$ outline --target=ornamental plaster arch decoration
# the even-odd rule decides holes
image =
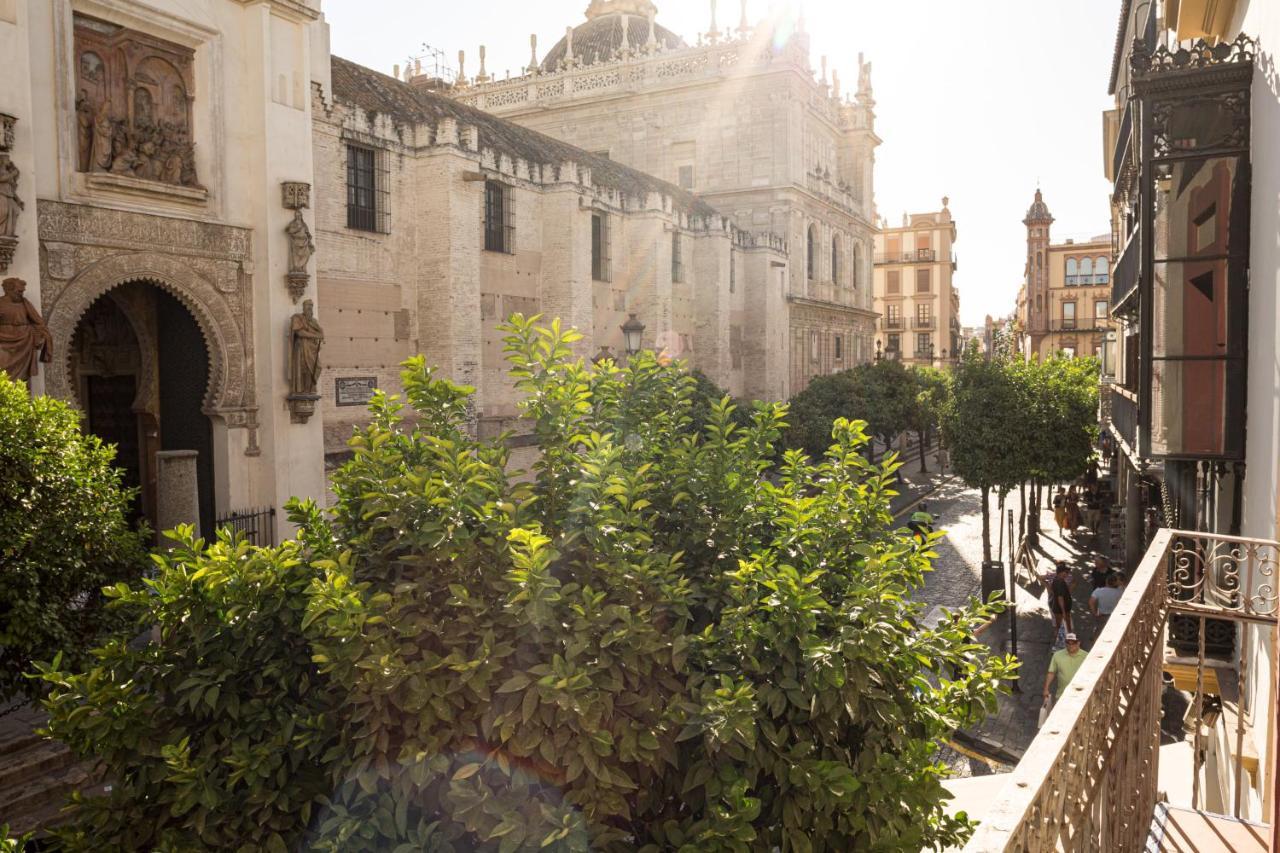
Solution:
[[[46,324],[53,338],[55,358],[46,368],[46,388],[48,394],[75,404],[77,400],[70,375],[70,350],[72,338],[80,321],[96,300],[118,287],[133,282],[149,284],[165,291],[180,301],[192,315],[200,329],[209,359],[208,385],[202,409],[206,415],[225,418],[228,426],[251,427],[255,410],[251,351],[232,310],[213,282],[201,275],[182,259],[165,254],[145,252],[114,255],[96,263],[82,271],[61,290],[46,312]]]

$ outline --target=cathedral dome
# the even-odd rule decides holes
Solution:
[[[627,16],[627,41],[632,50],[641,51],[649,41],[649,16],[656,13],[656,7],[648,0],[593,0],[586,14],[589,20],[573,29],[572,43],[574,59],[585,66],[610,60],[623,44],[623,15]],[[545,56],[540,66],[543,72],[554,72],[568,55],[568,37],[559,40]],[[687,46],[679,36],[655,23],[654,34],[658,46],[668,50]]]

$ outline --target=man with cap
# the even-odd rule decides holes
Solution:
[[[1066,647],[1053,654],[1046,674],[1043,691],[1043,699],[1048,702],[1050,694],[1050,689],[1056,679],[1057,683],[1055,695],[1055,703],[1063,695],[1069,683],[1087,658],[1087,654],[1081,647],[1077,636],[1074,632],[1066,634]]]
[[[1071,590],[1074,583],[1070,566],[1064,561],[1058,561],[1055,568],[1055,573],[1049,589],[1049,608],[1053,619],[1055,635],[1055,646],[1060,631],[1065,627],[1066,632],[1074,632],[1074,627],[1072,617],[1072,595]]]

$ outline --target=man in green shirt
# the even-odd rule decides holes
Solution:
[[[1055,702],[1062,696],[1071,680],[1087,658],[1087,653],[1082,649],[1076,633],[1067,633],[1066,638],[1066,648],[1055,652],[1052,656],[1044,684],[1043,698],[1048,701],[1050,688],[1056,677],[1057,683]]]

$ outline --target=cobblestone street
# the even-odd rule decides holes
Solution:
[[[944,758],[958,776],[984,775],[1010,769],[1036,736],[1043,678],[1052,652],[1053,627],[1043,586],[1022,577],[1017,592],[1017,656],[1021,664],[1019,691],[1000,697],[998,709],[981,723],[957,734],[954,745],[943,750]],[[958,607],[981,594],[982,524],[980,493],[949,477],[924,499],[935,518],[935,528],[943,533],[933,571],[915,597],[926,605],[926,623],[934,623],[944,608]],[[1061,558],[1072,564],[1074,577],[1073,618],[1086,650],[1097,632],[1087,607],[1090,588],[1088,571],[1095,541],[1091,534],[1062,538],[1056,536],[1051,511],[1042,514],[1039,560],[1042,566]],[[1007,654],[1010,650],[1008,614],[998,618],[980,635],[995,654]],[[997,509],[992,501],[992,558],[1001,559]],[[1009,546],[1006,529],[1003,559],[1007,567]]]

